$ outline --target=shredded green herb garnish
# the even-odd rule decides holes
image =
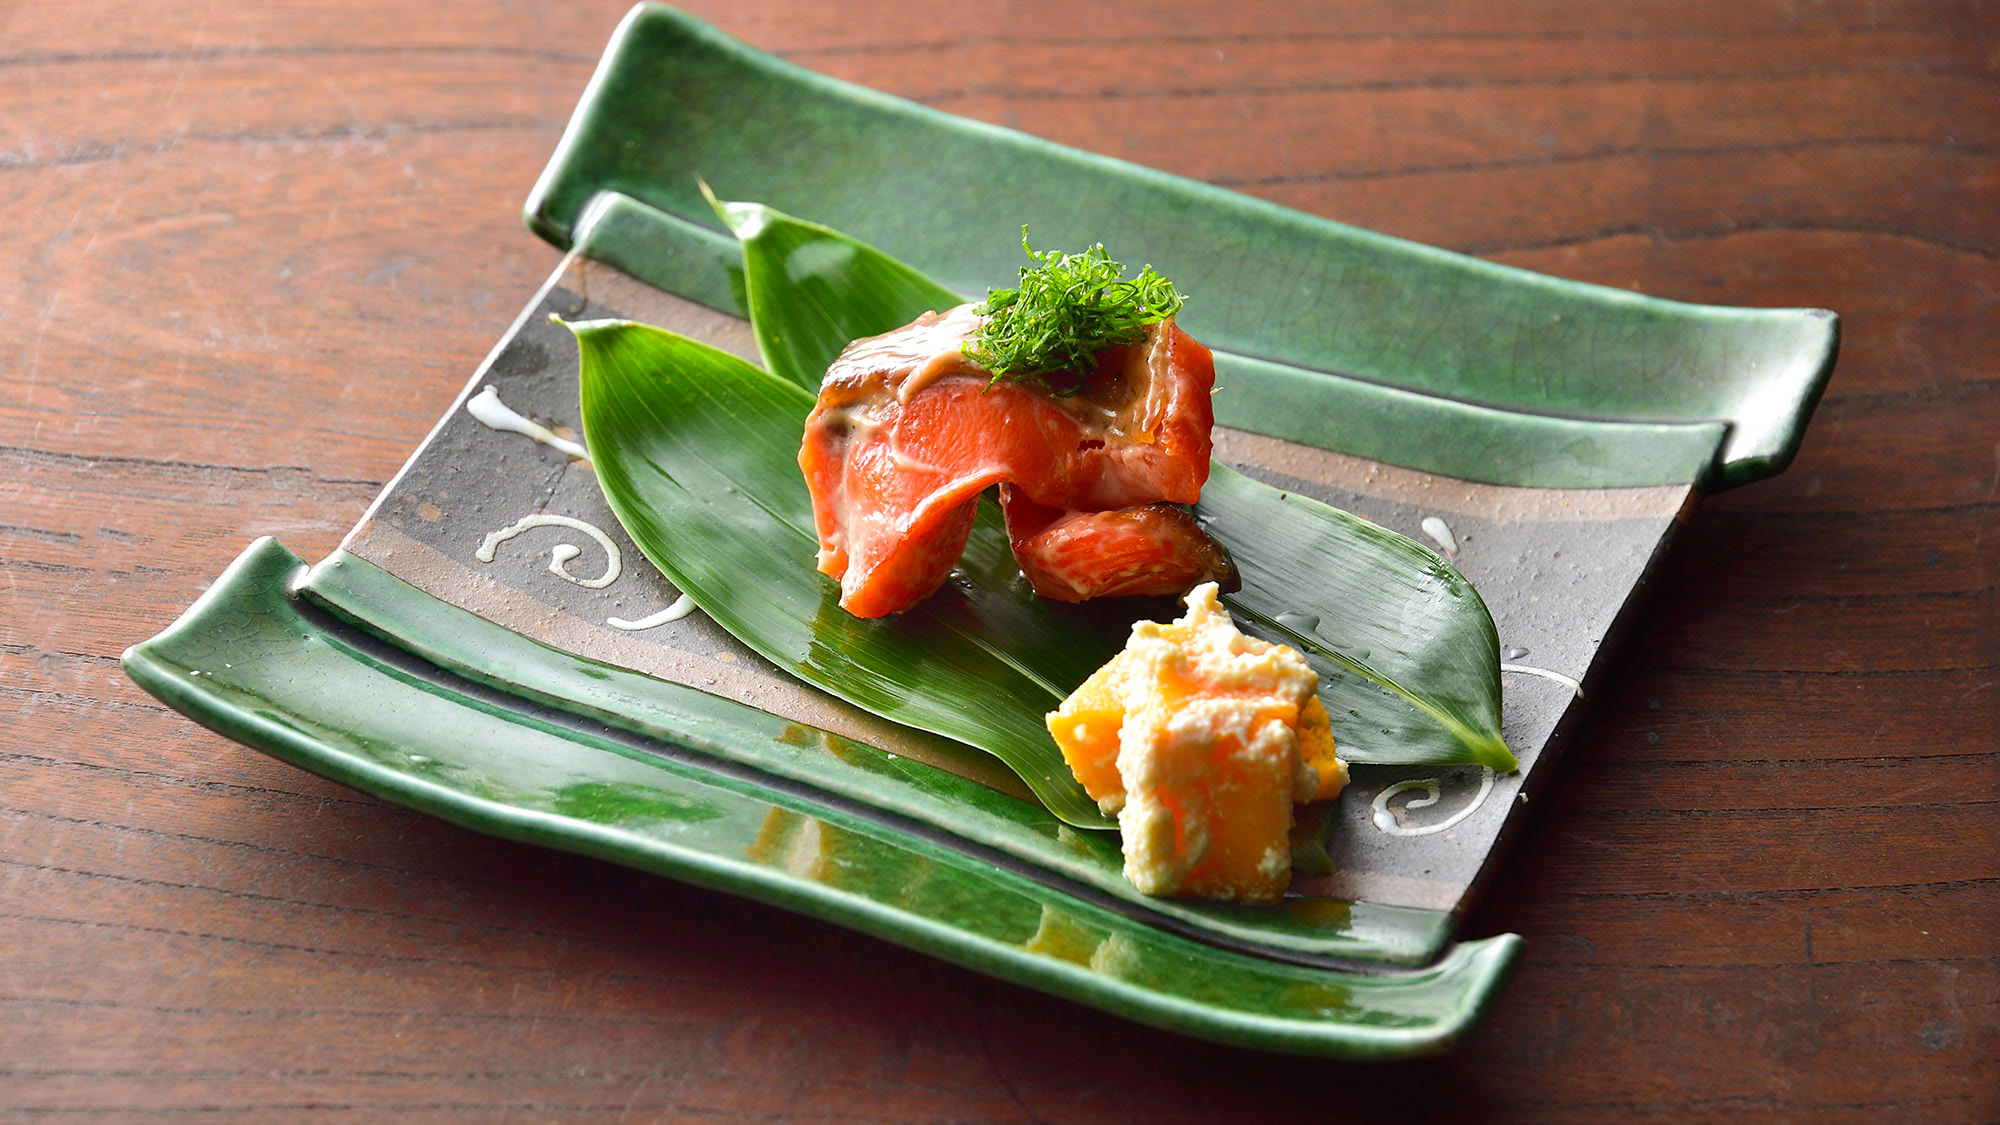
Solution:
[[[964,344],[964,353],[1000,379],[1038,382],[1060,396],[1079,392],[1095,366],[1095,355],[1106,348],[1142,340],[1145,328],[1175,314],[1186,298],[1148,264],[1133,278],[1125,278],[1126,266],[1110,258],[1101,242],[1079,253],[1034,250],[1023,226],[1021,246],[1034,264],[1021,268],[1018,288],[994,289],[976,310],[987,319],[978,335]]]

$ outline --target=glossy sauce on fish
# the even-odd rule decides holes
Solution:
[[[1209,471],[1213,355],[1168,319],[1148,328],[1142,341],[1105,350],[1076,394],[1056,395],[1037,385],[998,380],[963,354],[963,343],[979,329],[980,318],[969,303],[942,313],[931,312],[892,332],[855,341],[831,364],[806,427],[799,460],[813,497],[819,569],[842,582],[841,605],[856,616],[877,617],[912,606],[940,585],[963,550],[981,491],[1003,483],[1025,534],[1013,536],[1017,550],[1070,513],[1102,513],[1157,504],[1196,502]],[[1199,529],[1182,512],[1179,519],[1161,513],[1122,521],[1118,567],[1124,569],[1148,526],[1166,531],[1162,549],[1189,558]],[[1064,583],[1073,592],[1092,587],[1089,543],[1069,534],[1061,539],[1061,572],[1083,579]]]

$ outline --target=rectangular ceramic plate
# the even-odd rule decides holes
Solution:
[[[773,902],[1158,1025],[1246,1045],[1343,1056],[1404,1055],[1449,1044],[1488,1002],[1518,944],[1511,936],[1453,945],[1452,930],[1518,822],[1673,531],[1700,491],[1756,478],[1785,464],[1833,360],[1834,321],[1820,311],[1719,309],[1672,304],[1508,270],[1317,220],[1199,185],[928,111],[789,67],[667,9],[641,7],[620,30],[529,206],[530,226],[572,251],[335,555],[310,569],[274,543],[260,541],[173,628],[127,653],[133,678],[196,719],[302,766],[481,830],[582,851]],[[1004,769],[974,750],[887,722],[802,685],[697,614],[662,621],[678,597],[611,517],[588,463],[560,446],[577,438],[577,349],[548,318],[623,317],[662,325],[756,359],[731,286],[736,253],[693,186],[698,173],[722,191],[846,229],[968,290],[1007,279],[1021,222],[1058,244],[1103,239],[1205,294],[1182,322],[1219,351],[1219,460],[1443,547],[1489,603],[1507,661],[1503,730],[1521,770],[1360,768],[1331,814],[1333,871],[1300,877],[1283,907],[1247,908],[1144,899],[1122,881],[1115,837],[1071,830],[1037,807]]]

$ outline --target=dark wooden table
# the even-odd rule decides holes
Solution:
[[[308,558],[326,553],[413,447],[558,256],[522,230],[517,212],[625,1],[360,0],[344,4],[0,2],[0,924],[0,1117],[187,1114],[259,1120],[825,1119],[1194,1120],[1449,1117],[1990,1121],[2000,1118],[2000,649],[1994,590],[2000,508],[2000,8],[1973,3],[1654,0],[1408,4],[1014,2],[982,17],[911,5],[763,0],[693,5],[726,30],[810,66],[940,107],[1243,190],[1316,213],[1538,270],[1695,301],[1836,308],[1847,328],[1839,369],[1791,471],[1701,508],[1561,776],[1468,934],[1524,933],[1525,961],[1490,1018],[1451,1059],[1369,1069],[1251,1054],[1157,1033],[784,913],[601,864],[489,840],[342,789],[216,737],[154,703],[120,675],[117,653],[168,623],[253,536],[271,532]]]

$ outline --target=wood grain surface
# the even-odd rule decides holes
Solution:
[[[0,1117],[466,1121],[605,1120],[1169,1121],[1366,1119],[1995,1121],[2000,1110],[2000,384],[2000,7],[1980,3],[1657,0],[1587,3],[1006,2],[978,12],[871,0],[703,0],[693,10],[748,41],[835,76],[1362,225],[1535,269],[1691,301],[1836,308],[1846,329],[1840,365],[1793,468],[1699,511],[1558,781],[1468,934],[1524,933],[1525,962],[1488,1021],[1450,1059],[1367,1068],[1258,1055],[1180,1040],[777,911],[604,865],[478,837],[277,764],[166,711],[121,676],[117,653],[168,623],[254,535],[275,534],[308,558],[333,548],[558,258],[521,228],[517,213],[625,2],[28,0],[0,10]]]

